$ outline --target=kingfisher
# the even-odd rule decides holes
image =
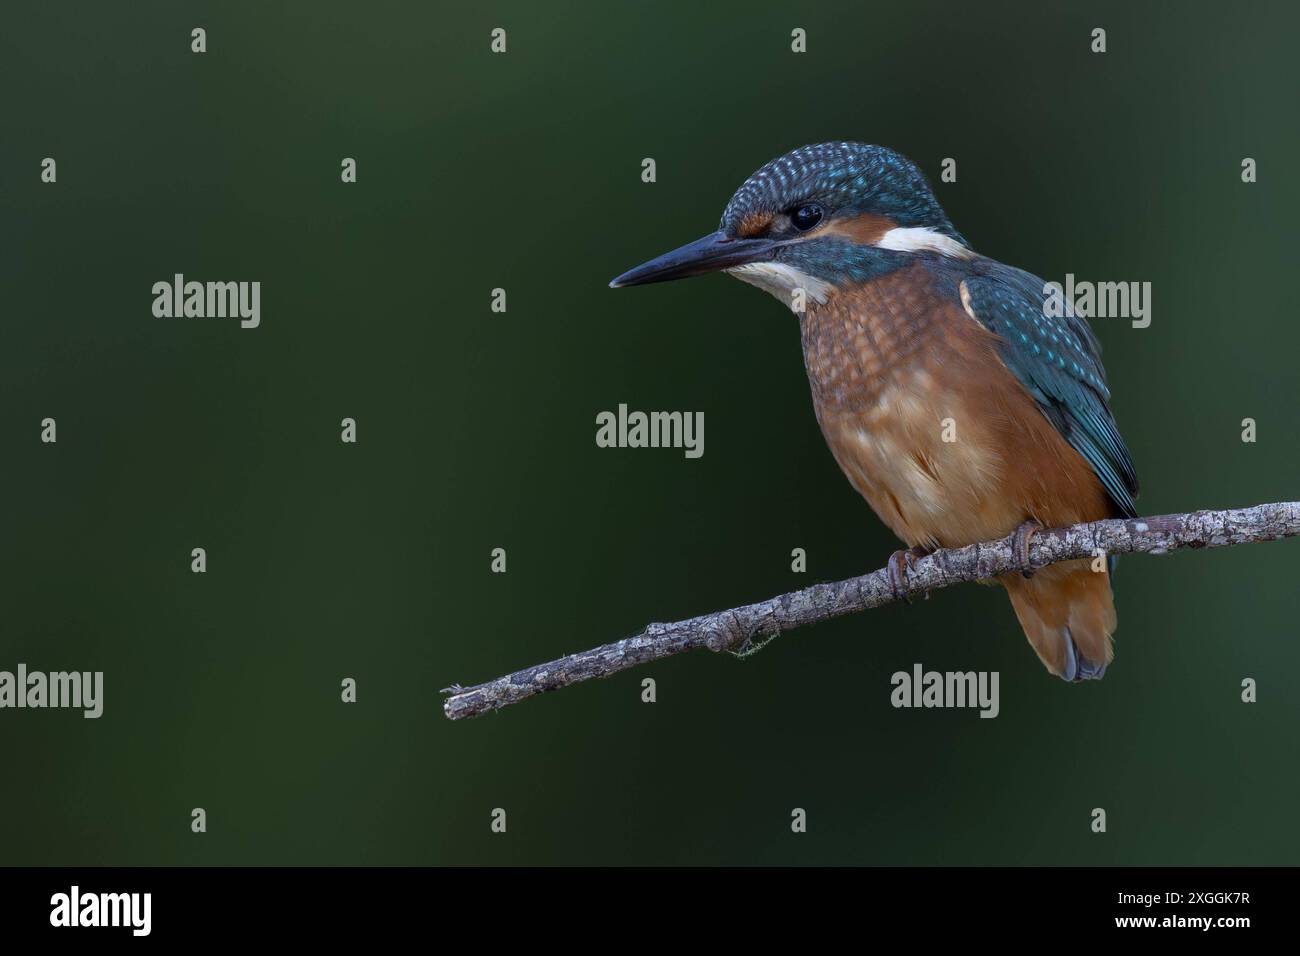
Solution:
[[[1034,532],[1111,517],[1134,517],[1138,483],[1134,464],[1112,414],[1099,343],[1085,319],[1038,277],[978,254],[948,218],[919,167],[893,149],[849,141],[802,146],[762,166],[730,197],[716,231],[632,269],[609,283],[615,289],[724,271],[777,297],[796,313],[815,416],[832,455],[852,486],[905,546],[888,559],[890,581],[901,595],[910,563],[923,554],[1014,534],[1023,569],[999,577],[1027,639],[1048,671],[1070,682],[1101,678],[1112,660],[1116,617],[1111,586],[1112,562],[1082,559],[1031,569],[1028,548]]]

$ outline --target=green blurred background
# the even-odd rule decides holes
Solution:
[[[1294,299],[1296,7],[1282,2],[1227,12],[1211,4],[502,4],[85,2],[9,5],[0,44],[6,127],[0,158],[4,289],[0,668],[104,670],[105,716],[93,722],[72,711],[0,711],[0,862],[28,864],[455,863],[1287,864],[1299,860],[1294,543],[1121,562],[1116,663],[1102,683],[1069,687],[1042,671],[1000,590],[969,586],[785,636],[749,661],[698,652],[457,725],[443,719],[441,686],[474,682],[679,618],[876,568],[897,545],[835,468],[813,418],[793,317],[767,295],[722,276],[615,293],[605,283],[625,268],[713,229],[728,196],[760,164],[796,145],[845,137],[899,148],[937,181],[942,157],[958,159],[958,183],[935,185],[952,219],[981,252],[1052,279],[1151,281],[1152,327],[1099,320],[1118,419],[1140,467],[1144,514],[1297,498],[1297,326]],[[891,709],[889,674],[915,663],[1001,672],[1001,716]],[[706,454],[596,449],[594,415],[618,406],[705,411]],[[178,271],[198,280],[261,280],[263,324],[153,318],[151,284]],[[1239,702],[1242,677],[1260,681],[1259,703]],[[508,574],[489,573],[489,552],[508,548]],[[359,182],[339,183],[341,158],[358,159]],[[190,573],[190,548],[207,548],[209,572]],[[359,443],[339,442],[342,417],[359,421]],[[507,28],[508,53],[489,53],[489,31]],[[58,419],[57,445],[38,441],[43,417]],[[790,572],[791,548],[808,549],[808,574]],[[1090,833],[1091,808],[1107,808],[1108,833]],[[1089,52],[1092,27],[1108,30],[1108,53]],[[39,182],[43,157],[57,158],[58,184]],[[1259,183],[1240,182],[1244,156],[1259,160]],[[791,808],[808,810],[808,833],[790,833]],[[359,681],[358,704],[338,700],[345,676]],[[792,28],[807,29],[809,53],[790,53]],[[207,809],[208,833],[190,833],[191,808]],[[489,312],[493,287],[508,290],[508,313]],[[189,52],[194,26],[208,30],[208,53]],[[508,810],[508,834],[489,832],[494,807]],[[642,158],[657,159],[658,183],[640,182]],[[1258,443],[1240,441],[1242,418],[1258,420]],[[657,679],[658,703],[639,700],[645,676]]]

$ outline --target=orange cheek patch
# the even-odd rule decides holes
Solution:
[[[770,213],[756,212],[748,215],[737,226],[738,237],[749,238],[763,233],[771,223],[774,216]]]
[[[874,245],[888,232],[896,227],[897,223],[886,217],[870,214],[864,214],[851,218],[833,220],[820,229],[812,231],[811,235],[841,236],[861,245]]]

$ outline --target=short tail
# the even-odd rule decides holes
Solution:
[[[1040,568],[1029,580],[1017,573],[1003,576],[998,580],[1006,587],[1018,619],[1030,643],[1047,669],[1068,682],[1101,678],[1113,657],[1111,636],[1116,628],[1116,618],[1108,570],[1093,571],[1093,560],[1081,559]]]

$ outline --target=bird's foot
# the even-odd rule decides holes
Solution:
[[[893,553],[888,560],[886,565],[890,584],[895,600],[903,600],[911,604],[911,600],[908,594],[908,573],[916,559],[929,555],[934,550],[918,547],[914,547],[904,550],[899,550]],[[924,595],[928,600],[928,592]]]
[[[1019,560],[1021,575],[1027,579],[1032,578],[1037,569],[1032,566],[1029,555],[1029,547],[1031,539],[1035,534],[1043,529],[1043,525],[1034,520],[1030,519],[1021,524],[1013,534],[1013,552]]]

